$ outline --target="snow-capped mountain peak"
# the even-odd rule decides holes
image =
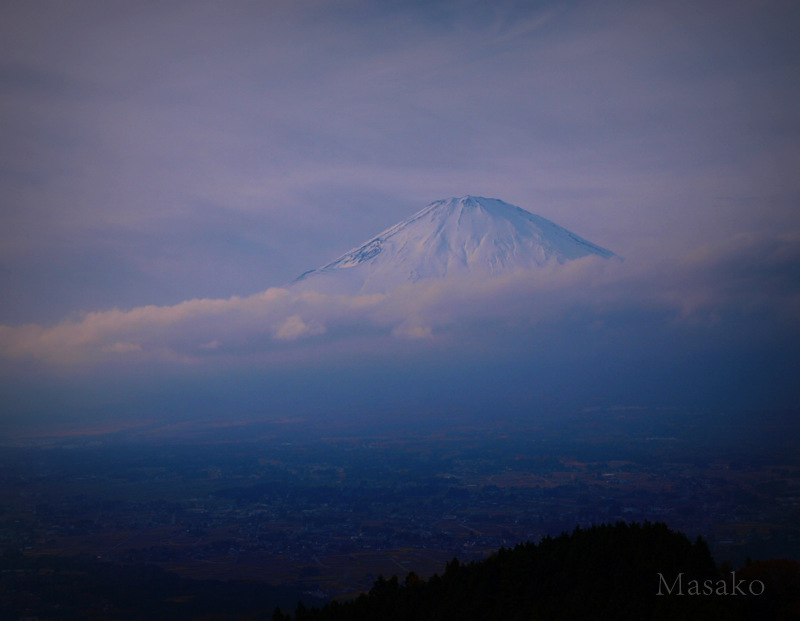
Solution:
[[[296,281],[297,285],[307,288],[367,293],[386,292],[402,284],[423,279],[472,274],[485,277],[513,270],[538,268],[553,263],[562,263],[588,255],[610,258],[616,256],[610,251],[598,246],[542,217],[500,200],[473,196],[437,200],[409,218],[393,226],[323,267],[305,273]]]

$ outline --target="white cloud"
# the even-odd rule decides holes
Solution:
[[[778,330],[800,331],[800,238],[790,235],[779,238],[737,238],[674,262],[645,265],[588,258],[531,272],[523,272],[481,281],[422,280],[387,294],[345,296],[275,287],[253,296],[190,300],[174,305],[93,312],[48,327],[31,324],[16,327],[0,326],[0,356],[9,359],[33,359],[60,366],[97,365],[110,356],[131,359],[131,363],[156,359],[173,362],[213,361],[216,356],[279,360],[300,342],[312,344],[316,352],[350,343],[365,352],[374,337],[384,350],[387,342],[407,340],[428,341],[432,348],[451,339],[469,342],[500,330],[513,335],[514,331],[545,330],[577,322],[601,332],[621,317],[637,317],[651,312],[673,323],[773,322]]]
[[[278,326],[274,333],[276,339],[289,341],[304,337],[322,334],[325,332],[325,327],[319,322],[315,320],[305,321],[298,315],[295,314],[289,317]]]
[[[561,267],[558,279],[551,270],[545,269],[531,277],[523,274],[478,283],[467,281],[422,281],[402,287],[390,294],[341,295],[276,288],[248,297],[235,296],[227,299],[195,299],[174,305],[137,307],[131,309],[90,312],[49,327],[31,324],[16,327],[0,326],[0,354],[7,358],[31,358],[62,365],[94,364],[111,354],[138,353],[137,359],[192,360],[201,355],[205,358],[220,353],[250,356],[279,351],[277,344],[324,336],[330,341],[362,337],[366,334],[393,335],[398,338],[428,339],[439,330],[467,323],[504,319],[519,313],[523,304],[533,297],[541,298],[533,315],[548,314],[556,302],[544,301],[573,285],[587,284],[600,274],[597,262],[585,261],[577,265]]]

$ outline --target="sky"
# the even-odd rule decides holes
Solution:
[[[800,366],[800,62],[800,9],[794,1],[539,2],[327,1],[61,2],[32,0],[0,4],[0,398],[7,423],[299,416],[426,416],[473,411],[481,415],[603,407],[798,408],[800,399],[793,377]],[[330,261],[435,200],[467,194],[499,198],[548,218],[626,259],[612,266],[581,263],[560,275],[546,274],[533,283],[511,279],[465,290],[438,286],[381,298],[297,296],[286,286],[298,275]]]

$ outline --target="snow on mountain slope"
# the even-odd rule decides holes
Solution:
[[[483,277],[525,269],[533,269],[590,255],[606,258],[616,257],[613,253],[584,239],[544,218],[497,199],[466,196],[437,201],[321,268],[304,273],[295,282],[293,287],[327,293],[385,293],[401,285],[423,279],[473,275]]]

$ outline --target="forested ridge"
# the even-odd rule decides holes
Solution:
[[[800,575],[797,562],[751,564],[737,573],[727,567],[717,567],[703,539],[693,541],[659,523],[620,523],[576,529],[571,533],[501,549],[485,560],[464,564],[455,559],[446,565],[445,573],[423,580],[411,572],[403,580],[379,578],[369,592],[347,602],[331,602],[322,608],[309,609],[300,604],[291,617],[277,610],[272,620],[321,621],[379,620],[390,621],[507,621],[612,619],[616,621],[683,619],[725,620],[800,619]]]

